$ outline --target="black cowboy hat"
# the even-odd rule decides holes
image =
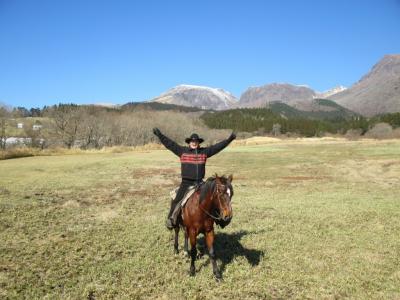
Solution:
[[[185,142],[189,144],[192,141],[199,141],[197,142],[201,143],[205,140],[201,138],[197,135],[199,134],[193,133],[190,137],[185,139]]]

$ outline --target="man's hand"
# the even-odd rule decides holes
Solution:
[[[153,133],[157,136],[159,136],[161,133],[161,131],[157,128],[153,128]]]
[[[229,138],[229,139],[233,140],[236,139],[236,134],[233,132],[232,132]]]

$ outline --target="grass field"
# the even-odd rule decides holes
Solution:
[[[222,299],[278,299],[299,298],[322,299],[400,299],[400,141],[325,141],[297,142],[285,141],[272,144],[230,147],[208,161],[208,175],[233,173],[235,194],[233,201],[234,218],[228,227],[217,230],[216,249],[224,279],[221,283],[214,281],[208,255],[203,256],[196,262],[197,273],[195,278],[188,277],[189,261],[182,255],[173,255],[172,234],[163,227],[169,204],[168,194],[179,182],[180,165],[177,158],[169,152],[161,150],[32,157],[0,161],[0,298],[21,299]],[[199,248],[204,248],[203,241],[200,237]]]

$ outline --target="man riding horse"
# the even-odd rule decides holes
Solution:
[[[172,229],[177,226],[176,221],[172,218],[172,214],[177,204],[182,200],[188,189],[201,183],[205,175],[205,167],[207,159],[208,158],[216,154],[228,146],[230,142],[237,138],[233,131],[229,138],[209,147],[200,147],[200,145],[204,140],[194,133],[188,138],[184,139],[188,146],[188,147],[181,146],[166,136],[162,134],[158,128],[154,128],[153,132],[160,140],[162,144],[176,155],[180,157],[181,165],[181,174],[182,180],[175,198],[171,203],[171,207],[168,216],[166,224],[168,229]]]

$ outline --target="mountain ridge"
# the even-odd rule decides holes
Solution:
[[[288,83],[270,83],[260,86],[253,86],[246,89],[238,99],[231,93],[223,89],[201,86],[182,84],[172,88],[150,101],[162,103],[196,107],[204,109],[224,110],[234,108],[238,108],[265,107],[268,103],[278,101],[289,105],[297,109],[307,111],[312,111],[316,109],[312,99],[329,99],[350,110],[365,116],[373,116],[379,114],[398,112],[400,111],[400,54],[390,54],[385,56],[373,66],[369,72],[363,76],[348,89],[340,85],[324,92],[318,92],[306,85],[296,85]]]
[[[203,109],[215,109],[217,110],[228,109],[237,104],[237,98],[232,94],[220,88],[213,88],[205,86],[190,85],[186,84],[182,84],[177,86],[170,89],[159,96],[155,98],[150,100],[149,102],[157,102],[167,104],[172,104],[186,106],[195,106],[199,107]]]

